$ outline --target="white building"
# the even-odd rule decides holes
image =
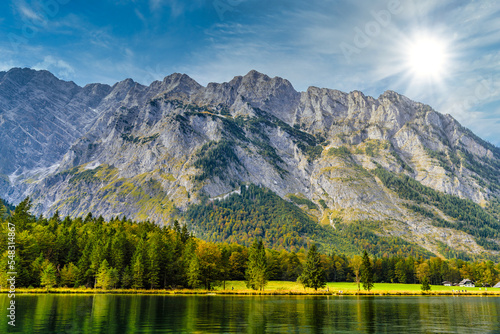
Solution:
[[[459,284],[459,286],[464,287],[475,287],[474,281],[473,283],[470,279],[463,279]]]

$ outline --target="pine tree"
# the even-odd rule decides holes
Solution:
[[[373,273],[372,268],[371,261],[365,249],[363,256],[361,270],[361,279],[364,291],[365,290],[370,291],[373,287],[374,283],[373,282]]]
[[[17,205],[12,215],[11,221],[15,224],[16,230],[17,231],[23,230],[29,227],[35,221],[34,217],[29,212],[32,206],[31,198],[27,197]]]
[[[41,285],[49,289],[56,285],[56,269],[54,265],[55,264],[53,264],[47,260],[44,262],[43,269],[41,275]]]
[[[78,269],[71,261],[70,263],[64,266],[60,273],[61,279],[60,285],[63,286],[67,286],[72,287],[74,286],[78,276]]]
[[[325,277],[325,272],[323,267],[321,263],[321,259],[320,255],[317,250],[317,245],[313,244],[307,253],[306,262],[304,269],[301,275],[299,276],[298,281],[305,287],[314,288],[316,292],[318,288],[322,288],[326,286]]]
[[[145,263],[143,247],[143,241],[141,240],[137,248],[133,258],[132,267],[133,282],[132,287],[136,289],[144,288],[145,268]]]
[[[189,286],[193,288],[197,288],[201,284],[200,273],[200,269],[198,257],[195,255],[193,255],[190,260],[186,274],[187,274],[187,279]]]
[[[264,245],[261,239],[255,239],[249,251],[249,255],[248,266],[246,274],[246,285],[251,288],[255,290],[259,290],[263,291],[265,286],[267,283],[267,263]]]
[[[109,278],[108,282],[110,287],[116,288],[116,287],[119,282],[119,271],[115,268],[111,267],[108,272]]]
[[[430,287],[429,281],[427,276],[425,276],[422,278],[422,282],[421,289],[423,291],[430,291],[431,289],[431,285]]]
[[[133,282],[133,275],[130,267],[128,265],[123,271],[121,277],[122,288],[129,288],[132,286]]]
[[[151,232],[148,237],[147,259],[148,271],[149,271],[148,280],[151,289],[155,288],[159,285],[160,279],[162,256],[162,251],[161,238],[158,233]]]
[[[186,225],[185,223],[182,227],[180,234],[181,241],[184,245],[186,243],[190,236]]]
[[[96,278],[96,287],[101,287],[103,290],[107,290],[111,285],[110,268],[108,263],[107,260],[103,260],[99,268]]]

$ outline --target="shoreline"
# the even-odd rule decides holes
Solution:
[[[107,290],[98,289],[64,288],[50,288],[52,289],[38,288],[29,289],[21,288],[14,293],[23,295],[36,294],[95,294],[147,295],[212,295],[255,296],[283,296],[287,295],[292,296],[386,296],[500,296],[500,291],[468,291],[464,292],[452,291],[393,291],[389,290],[353,291],[327,291],[323,290],[313,291],[285,290],[267,290],[262,291],[244,290],[191,290],[187,289],[171,290],[162,289],[158,290],[111,289]],[[9,293],[9,289],[1,289],[0,293],[5,294]]]

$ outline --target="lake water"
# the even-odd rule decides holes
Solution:
[[[450,333],[500,333],[500,297],[456,297],[410,296],[406,297],[388,296],[373,297],[333,296],[193,296],[124,295],[16,295],[16,328],[7,325],[6,308],[10,299],[2,293],[0,300],[2,318],[0,322],[0,333],[16,332],[25,333],[251,333]]]

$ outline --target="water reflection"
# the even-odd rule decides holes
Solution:
[[[134,295],[18,295],[16,299],[16,329],[8,325],[6,320],[0,321],[0,332],[41,333],[198,333],[239,333],[243,332],[252,333],[313,333],[336,332],[340,333],[359,332],[367,333],[450,332],[500,332],[500,297],[347,297],[253,296],[168,296]],[[0,300],[5,320],[6,308],[9,301],[6,295],[0,295]]]

